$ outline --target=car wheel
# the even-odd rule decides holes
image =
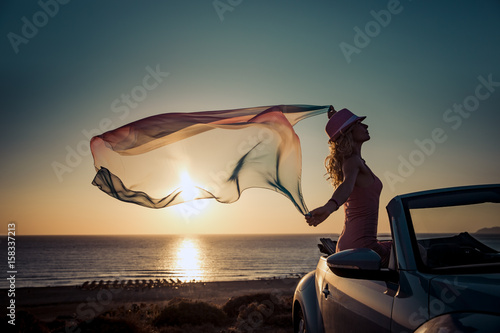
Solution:
[[[305,333],[307,332],[306,323],[306,319],[302,310],[300,306],[298,307],[296,319],[294,325],[294,332],[297,333]]]

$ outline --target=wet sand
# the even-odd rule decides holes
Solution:
[[[270,293],[281,296],[292,296],[299,279],[295,278],[242,281],[178,283],[150,287],[132,286],[118,286],[114,287],[109,285],[89,288],[80,286],[68,287],[18,288],[15,292],[16,311],[26,310],[39,319],[45,321],[50,321],[56,318],[72,318],[91,314],[96,315],[104,311],[124,305],[138,304],[165,304],[172,299],[178,297],[207,302],[218,305],[224,305],[230,298],[249,294],[264,293]],[[2,299],[7,299],[7,290],[3,289],[0,293]]]

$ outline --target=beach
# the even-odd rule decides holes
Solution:
[[[98,325],[102,317],[129,326],[140,327],[135,332],[197,332],[193,327],[183,327],[200,319],[195,326],[214,325],[214,329],[206,328],[202,332],[239,332],[228,330],[246,324],[250,315],[253,331],[268,329],[269,332],[290,331],[291,319],[291,302],[299,277],[314,269],[319,255],[317,245],[319,235],[151,235],[139,236],[19,236],[15,260],[23,264],[15,278],[15,297],[10,296],[8,291],[11,284],[8,280],[0,281],[0,297],[7,306],[14,300],[16,328],[20,332],[29,331],[33,325],[36,332],[60,332],[111,331],[100,327],[84,330],[81,325]],[[181,323],[173,321],[158,322],[162,312],[176,310],[180,299],[187,299],[180,314],[189,313],[193,316]],[[197,316],[199,306],[207,306],[224,320],[214,322],[209,318]],[[5,271],[9,270],[4,261],[0,266]],[[294,253],[284,257],[285,253]],[[2,325],[8,322],[8,316]]]
[[[221,309],[229,300],[233,300],[239,297],[260,294],[260,303],[269,305],[282,300],[290,302],[299,278],[282,278],[242,281],[206,282],[185,282],[157,284],[133,285],[128,284],[116,286],[109,285],[46,287],[18,288],[15,292],[16,313],[28,313],[38,320],[47,323],[57,320],[66,322],[67,327],[68,323],[85,322],[90,322],[101,314],[108,313],[117,309],[130,312],[131,309],[150,308],[160,309],[173,300],[185,299],[191,302],[205,302]],[[3,299],[7,299],[7,290],[2,288],[1,293]],[[18,321],[24,319],[17,317]]]

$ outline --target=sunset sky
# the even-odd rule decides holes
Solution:
[[[88,145],[91,137],[135,120],[160,113],[217,110],[280,104],[333,105],[336,109],[347,108],[359,115],[365,115],[372,139],[363,146],[362,156],[383,182],[384,187],[381,198],[379,232],[389,232],[385,206],[394,195],[435,188],[477,184],[500,183],[500,1],[459,1],[438,3],[429,1],[339,1],[323,0],[301,1],[228,0],[156,1],[66,1],[41,0],[37,2],[3,1],[0,12],[1,44],[0,109],[2,113],[0,195],[0,218],[6,235],[8,221],[17,221],[17,235],[105,234],[254,233],[340,233],[344,215],[339,211],[317,228],[309,227],[291,202],[283,196],[268,190],[250,189],[235,203],[227,205],[211,201],[200,201],[156,210],[118,201],[91,185],[95,172]],[[303,160],[302,187],[305,201],[310,210],[327,201],[333,189],[325,179],[324,159],[328,151],[325,131],[326,115],[300,121],[294,128],[301,139]]]

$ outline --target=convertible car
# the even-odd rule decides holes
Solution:
[[[293,301],[294,332],[328,333],[333,332],[438,332],[443,333],[462,332],[500,332],[500,184],[439,189],[396,196],[387,205],[393,243],[389,267],[381,267],[381,257],[370,249],[361,248],[335,252],[335,242],[329,239],[323,239],[320,248],[324,254],[320,258],[315,270],[303,277],[296,288]]]

